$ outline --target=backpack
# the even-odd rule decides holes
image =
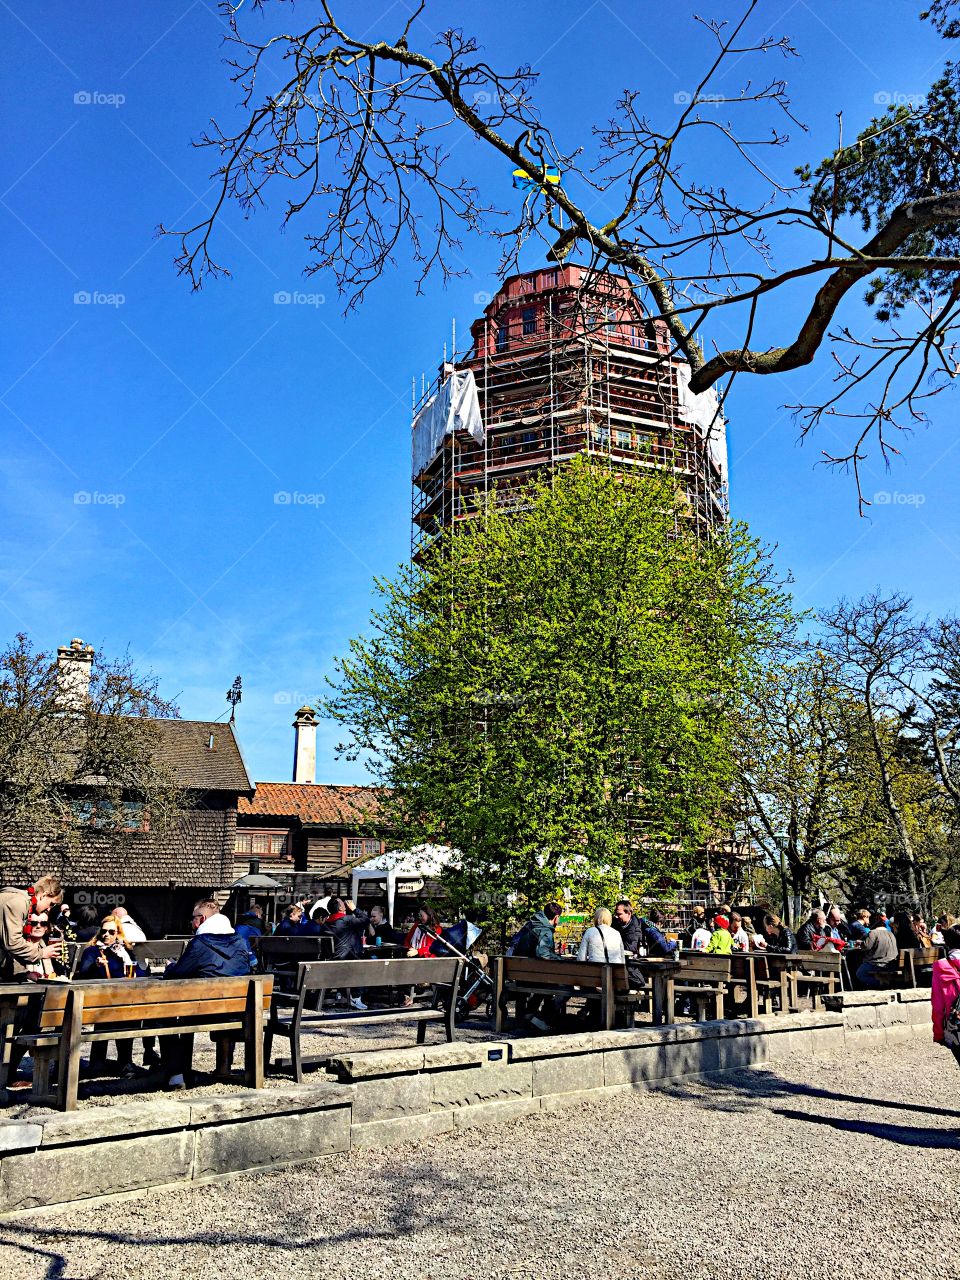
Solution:
[[[960,995],[958,995],[949,1011],[945,1015],[943,1023],[944,1044],[951,1049],[960,1049]]]
[[[519,956],[527,956],[529,948],[529,937],[531,930],[530,922],[529,921],[513,934],[510,940],[505,953],[508,956],[518,955]]]

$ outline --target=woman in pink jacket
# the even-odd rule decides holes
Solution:
[[[947,951],[947,958],[936,961],[933,966],[931,1000],[934,1042],[945,1043],[944,1022],[960,997],[960,927],[955,926],[944,930],[944,941]],[[954,1055],[960,1065],[960,1044],[949,1044]]]

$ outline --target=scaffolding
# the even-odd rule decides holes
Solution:
[[[715,396],[693,397],[688,391],[689,367],[674,356],[666,326],[646,318],[634,292],[625,278],[572,265],[526,273],[510,278],[471,327],[471,348],[444,361],[436,378],[412,399],[415,422],[454,373],[473,372],[483,427],[480,440],[463,429],[448,432],[427,464],[413,467],[412,556],[445,529],[473,515],[480,501],[495,491],[498,504],[523,506],[525,484],[584,454],[602,458],[620,472],[666,471],[675,476],[686,499],[689,518],[702,533],[728,520],[724,424]]]

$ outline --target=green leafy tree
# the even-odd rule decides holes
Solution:
[[[342,750],[365,755],[383,791],[382,803],[390,823],[406,843],[441,842],[460,852],[448,879],[461,905],[506,916],[510,899],[528,906],[561,889],[573,905],[608,895],[626,873],[634,884],[681,880],[695,871],[705,843],[728,828],[732,771],[731,742],[736,709],[761,649],[775,632],[787,604],[766,556],[739,525],[700,540],[694,535],[683,500],[664,476],[624,479],[585,459],[526,489],[522,508],[508,508],[494,493],[475,515],[440,538],[393,582],[377,581],[378,603],[368,636],[354,640],[338,667],[326,709],[349,733]]]

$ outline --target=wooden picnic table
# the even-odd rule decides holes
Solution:
[[[650,982],[652,998],[652,1019],[654,1025],[661,1025],[665,1022],[668,1012],[672,1015],[675,981],[682,968],[682,960],[677,957],[628,956],[627,961],[628,971],[638,971]]]

